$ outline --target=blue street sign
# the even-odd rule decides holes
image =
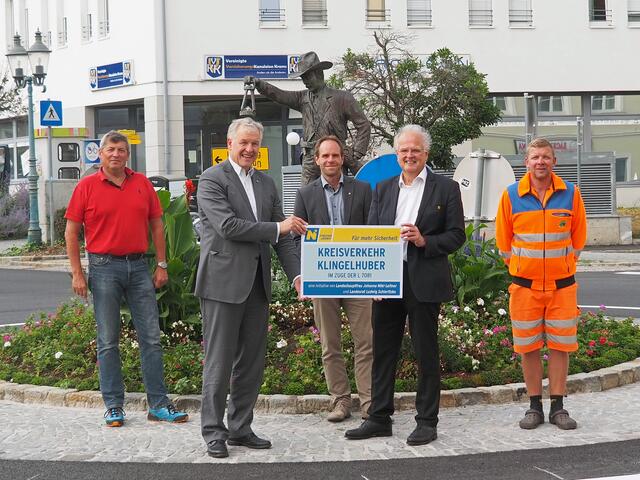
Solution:
[[[42,100],[40,103],[40,125],[44,127],[47,126],[63,126],[63,115],[62,102],[58,101]]]
[[[387,154],[375,158],[366,163],[357,173],[355,177],[357,179],[369,183],[374,190],[377,183],[400,174],[402,170],[397,162],[397,158],[396,154]]]

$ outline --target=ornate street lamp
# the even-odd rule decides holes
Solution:
[[[35,41],[28,51],[21,44],[21,39],[17,33],[14,37],[14,45],[6,55],[16,85],[19,89],[27,86],[28,98],[29,169],[28,179],[29,187],[30,219],[28,233],[28,243],[42,244],[42,234],[39,224],[38,201],[38,188],[37,184],[38,178],[36,167],[34,127],[33,84],[37,86],[43,86],[43,92],[45,91],[44,82],[46,75],[50,51],[42,41],[42,36],[39,30],[35,32]]]

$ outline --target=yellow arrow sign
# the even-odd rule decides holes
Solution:
[[[261,147],[256,161],[254,161],[253,166],[256,170],[269,170],[269,156],[268,147]],[[212,165],[215,165],[221,163],[228,158],[228,150],[225,148],[212,148],[211,153]]]

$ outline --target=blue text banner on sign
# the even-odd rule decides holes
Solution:
[[[301,243],[301,255],[302,295],[309,297],[320,298],[324,297],[341,298],[402,298],[403,249],[399,226],[308,226]]]
[[[128,60],[90,68],[89,71],[89,82],[91,90],[97,90],[125,86],[133,84],[133,78],[132,61]]]
[[[264,79],[288,79],[290,74],[297,72],[298,55],[207,55],[205,58],[205,78],[209,80],[224,79],[241,79],[247,76],[252,76]]]

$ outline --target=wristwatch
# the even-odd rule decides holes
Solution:
[[[168,268],[168,265],[166,261],[159,261],[161,262],[157,262],[157,266],[165,270]]]

